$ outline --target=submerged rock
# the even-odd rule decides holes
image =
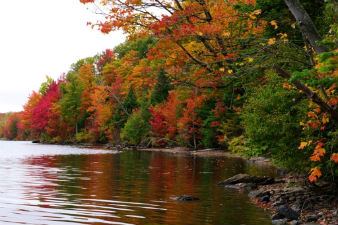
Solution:
[[[191,196],[185,195],[183,195],[178,197],[174,197],[170,198],[173,200],[180,201],[192,201],[199,200],[199,198]]]
[[[224,181],[219,183],[218,186],[231,187],[233,187],[230,185],[235,185],[239,186],[240,189],[242,185],[245,189],[245,187],[248,185],[243,185],[244,184],[251,184],[250,186],[252,187],[256,185],[263,185],[272,184],[274,183],[274,179],[269,177],[261,177],[251,176],[247,174],[238,174],[234,176],[229,178]]]

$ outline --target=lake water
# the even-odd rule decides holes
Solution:
[[[213,157],[196,157],[158,152],[150,152],[130,151],[120,152],[104,150],[89,149],[67,146],[33,144],[29,142],[18,142],[0,141],[0,224],[24,224],[41,225],[45,224],[58,225],[88,224],[95,225],[107,224],[126,225],[132,224],[143,225],[223,225],[260,225],[271,224],[268,213],[252,204],[247,196],[247,192],[242,192],[217,186],[217,183],[238,173],[247,173],[255,175],[272,175],[276,172],[269,167],[250,164],[241,159]],[[170,198],[182,195],[192,195],[199,198],[199,201],[187,202],[174,201]]]

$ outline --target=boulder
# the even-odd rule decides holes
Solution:
[[[258,185],[263,185],[272,184],[274,183],[274,179],[269,177],[261,177],[251,176],[247,174],[238,174],[234,176],[229,178],[224,181],[219,183],[218,186],[222,186],[233,185],[241,183],[250,183]]]
[[[289,220],[297,220],[299,216],[299,213],[298,213],[286,205],[283,205],[279,207],[278,206],[277,213],[278,214],[284,217]]]

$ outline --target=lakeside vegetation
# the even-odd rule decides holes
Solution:
[[[8,139],[29,140],[38,139],[42,141],[66,143],[83,142],[155,147],[182,146],[194,149],[203,148],[227,148],[231,151],[249,156],[265,155],[273,159],[278,164],[287,168],[309,173],[309,179],[314,182],[323,174],[332,178],[338,176],[337,131],[338,113],[337,109],[338,45],[338,1],[304,0],[255,0],[206,1],[202,0],[172,1],[153,0],[149,1],[107,1],[96,2],[105,17],[104,21],[89,25],[106,33],[121,28],[128,36],[128,40],[115,48],[75,62],[68,71],[56,81],[48,77],[39,90],[32,92],[22,112],[0,115],[0,136]],[[95,0],[79,0],[85,4],[92,4]]]

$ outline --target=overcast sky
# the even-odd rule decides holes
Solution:
[[[97,21],[100,17],[96,15],[78,0],[2,0],[0,10],[0,112],[17,111],[22,111],[22,104],[25,104],[30,93],[34,90],[38,90],[47,74],[56,80],[63,72],[67,72],[71,64],[80,59],[94,55],[108,48],[112,48],[125,40],[121,32],[117,32],[107,35],[105,35],[96,30],[93,30],[85,24],[89,21]]]

